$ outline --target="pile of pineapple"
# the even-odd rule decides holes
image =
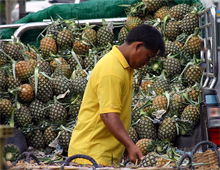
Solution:
[[[129,131],[129,134],[134,142],[140,147],[145,157],[139,166],[163,166],[167,163],[172,163],[170,155],[176,155],[167,153],[173,151],[172,143],[178,135],[191,135],[195,126],[199,121],[199,98],[202,73],[199,60],[199,55],[201,39],[198,28],[198,11],[202,9],[201,4],[197,2],[191,6],[184,4],[177,4],[172,0],[144,0],[128,6],[122,4],[128,17],[125,23],[121,23],[121,28],[117,35],[114,31],[114,23],[106,23],[103,19],[103,25],[79,25],[76,20],[65,20],[61,18],[53,22],[39,35],[40,47],[38,48],[23,43],[12,37],[11,42],[0,41],[0,108],[1,124],[14,124],[15,127],[21,129],[27,140],[28,145],[40,150],[46,150],[55,139],[59,141],[59,145],[64,152],[67,152],[72,130],[75,126],[84,91],[91,72],[95,65],[104,55],[110,51],[113,45],[119,45],[125,42],[125,39],[130,30],[139,25],[143,24],[147,24],[151,25],[160,31],[165,41],[166,54],[161,57],[157,56],[151,59],[149,64],[139,69],[135,70],[133,81],[134,88],[132,98],[132,125]],[[163,154],[165,154],[163,158],[159,156]]]

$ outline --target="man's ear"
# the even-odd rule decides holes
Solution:
[[[144,44],[142,43],[144,42],[136,42],[135,45],[136,52],[139,48],[142,48]]]

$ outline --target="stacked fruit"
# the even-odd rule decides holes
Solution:
[[[106,23],[103,19],[103,25],[98,25],[94,27],[87,25],[80,25],[73,20],[67,20],[59,19],[48,26],[40,36],[42,36],[39,49],[33,46],[25,44],[14,38],[9,42],[0,41],[0,108],[1,124],[8,124],[14,120],[15,127],[21,129],[25,135],[29,146],[33,146],[37,149],[44,149],[57,138],[62,149],[67,151],[71,133],[76,122],[83,95],[90,73],[99,59],[111,50],[112,45],[119,45],[123,43],[130,30],[139,25],[144,24],[149,24],[159,30],[164,37],[166,52],[165,56],[152,58],[149,64],[139,69],[135,70],[133,81],[134,85],[134,90],[132,98],[132,125],[129,134],[133,140],[142,150],[146,157],[145,161],[140,164],[143,166],[153,166],[156,164],[161,167],[166,160],[162,160],[154,155],[163,154],[173,140],[174,141],[177,135],[191,135],[195,126],[199,121],[199,110],[198,106],[199,102],[200,82],[202,75],[202,71],[199,65],[198,58],[201,40],[199,35],[197,10],[202,8],[199,3],[190,6],[186,4],[177,4],[171,0],[167,1],[163,0],[144,0],[136,4],[130,5],[126,9],[128,17],[125,23],[123,23],[117,36],[117,40],[114,39],[116,33],[113,30],[113,23]]]

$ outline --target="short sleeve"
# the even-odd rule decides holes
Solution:
[[[121,113],[121,105],[123,84],[123,80],[119,77],[116,75],[106,75],[100,79],[98,86],[97,93],[98,98],[100,107],[100,114],[105,113],[113,112],[117,113]]]

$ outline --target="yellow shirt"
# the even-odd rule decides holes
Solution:
[[[113,49],[98,62],[94,68],[89,79],[84,95],[81,107],[79,113],[76,127],[74,128],[69,146],[68,153],[68,157],[77,154],[84,154],[90,156],[95,159],[98,164],[103,165],[110,166],[113,158],[114,163],[118,164],[123,154],[124,147],[108,130],[100,117],[100,114],[105,113],[114,112],[118,114],[126,130],[128,131],[130,126],[131,116],[131,105],[132,87],[133,69],[129,67],[129,65],[127,61],[122,54],[118,49],[117,46],[113,46]],[[84,159],[76,159],[73,161],[82,164],[91,164],[88,160]]]

